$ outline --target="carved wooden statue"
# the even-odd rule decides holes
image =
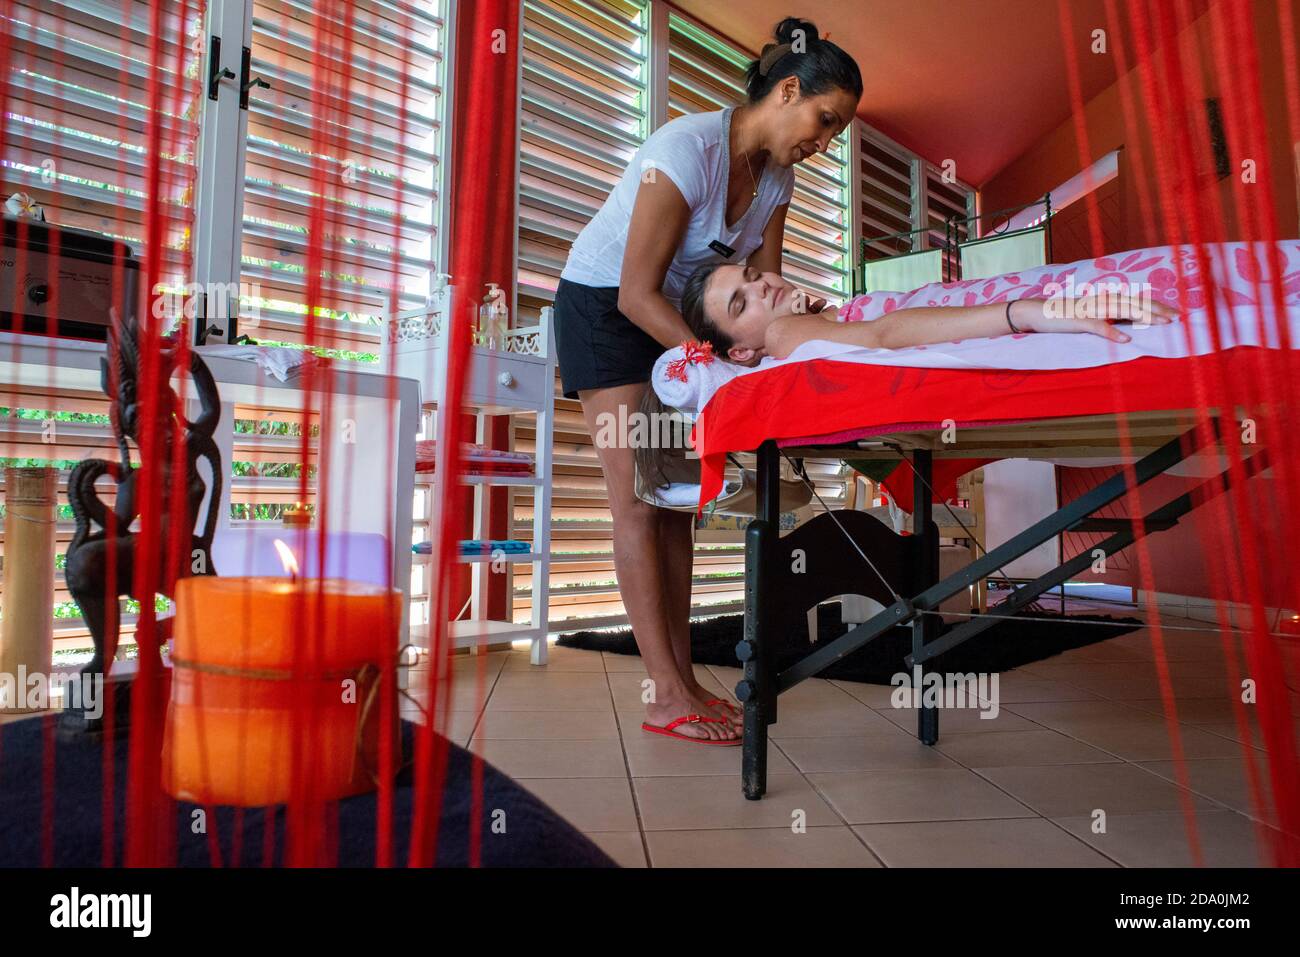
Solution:
[[[211,552],[223,482],[220,452],[213,438],[221,414],[216,383],[202,358],[190,351],[188,369],[201,410],[195,421],[186,418],[181,398],[170,383],[181,361],[180,343],[167,339],[160,340],[155,386],[149,402],[143,394],[139,333],[134,323],[114,323],[108,356],[101,360],[101,388],[111,398],[110,419],[120,454],[119,462],[91,458],[78,463],[69,474],[68,495],[76,526],[66,553],[66,585],[79,606],[94,641],[94,657],[83,670],[84,675],[108,674],[117,649],[120,627],[117,598],[124,595],[152,604],[155,595],[136,594],[136,575],[144,561],[154,562],[153,577],[157,592],[171,597],[176,579],[194,574],[215,574]],[[139,486],[143,468],[157,476],[161,510],[155,548],[147,555],[141,553],[138,534],[130,529],[140,515]],[[137,447],[149,424],[145,417],[152,417],[151,458],[137,469],[131,464],[131,444]],[[98,722],[72,710],[65,715],[64,728],[75,731],[98,731]],[[95,481],[107,475],[118,484],[112,511],[95,490]],[[198,470],[199,460],[206,460],[211,470],[211,492],[201,527],[195,531],[208,484]],[[186,530],[178,556],[170,538],[176,521]],[[174,514],[177,482],[184,484],[183,514]],[[177,474],[176,441],[182,441],[183,474]],[[119,694],[115,711],[125,717],[124,694]],[[115,594],[107,593],[111,570]]]

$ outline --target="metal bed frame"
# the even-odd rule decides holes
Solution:
[[[1032,581],[1015,588],[994,614],[971,618],[940,635],[939,603],[1065,531],[1111,533],[1096,547],[1112,555],[1147,534],[1171,528],[1188,512],[1228,489],[1230,467],[1137,519],[1089,517],[1197,452],[1220,448],[1218,418],[1197,424],[1194,410],[1129,414],[1132,453],[1141,457],[1124,470],[940,581],[938,528],[933,519],[931,469],[934,458],[1019,457],[1054,459],[1117,455],[1112,416],[1092,416],[963,430],[960,446],[940,443],[938,430],[903,433],[853,444],[779,449],[772,439],[757,448],[757,514],[746,530],[744,635],[736,650],[744,671],[735,693],[743,705],[742,787],[747,799],[759,800],[766,791],[768,726],[778,721],[778,696],[898,625],[911,624],[911,652],[900,665],[928,673],[936,656],[964,643],[1091,565],[1094,549],[1086,550]],[[779,528],[778,467],[781,454],[796,459],[834,455],[858,459],[909,456],[914,475],[915,535],[901,536],[867,513],[844,509],[824,512],[782,537]],[[798,631],[807,609],[841,594],[860,594],[882,603],[884,610],[780,672],[774,667],[774,644]],[[918,739],[929,746],[938,742],[938,709],[924,703],[918,712]],[[1246,479],[1268,468],[1267,449],[1259,448],[1242,462]],[[796,573],[794,558],[800,548],[806,560]]]

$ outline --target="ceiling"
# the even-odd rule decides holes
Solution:
[[[804,0],[798,4],[785,0],[672,0],[677,7],[741,45],[756,50],[770,40],[772,28],[784,16],[797,15],[814,22],[822,36],[833,40],[857,59],[865,83],[858,115],[868,124],[923,157],[937,163],[953,158],[958,178],[978,188],[1072,115],[1058,0]],[[1132,30],[1107,30],[1112,49],[1109,56],[1090,52],[1093,29],[1107,27],[1105,0],[1064,0],[1069,4],[1085,102],[1117,80],[1113,47],[1116,32],[1127,36]],[[1133,49],[1126,44],[1126,63],[1133,65]],[[1203,9],[1209,0],[1197,0],[1193,9]]]

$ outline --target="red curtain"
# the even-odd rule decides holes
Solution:
[[[518,104],[518,67],[520,51],[520,0],[459,0],[456,6],[453,100],[451,115],[450,183],[448,188],[450,253],[447,271],[457,289],[480,301],[487,282],[494,282],[504,290],[508,301],[513,301],[515,283],[514,238],[516,228]],[[490,538],[511,537],[507,489],[491,491]],[[497,618],[509,614],[505,576],[493,575],[489,593],[488,614]],[[508,439],[508,423],[503,418],[494,420],[487,445],[504,449]],[[456,587],[463,600],[468,595],[469,571],[461,568]],[[466,538],[472,534],[471,518],[467,514],[463,530]],[[463,435],[473,437],[472,422],[467,422]]]

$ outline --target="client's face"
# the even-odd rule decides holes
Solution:
[[[760,272],[755,267],[727,264],[716,269],[709,278],[703,296],[704,313],[717,327],[731,337],[735,343],[728,355],[729,360],[742,364],[754,364],[764,356],[765,334],[768,326],[777,319],[807,310],[807,301],[801,291],[776,273]]]

